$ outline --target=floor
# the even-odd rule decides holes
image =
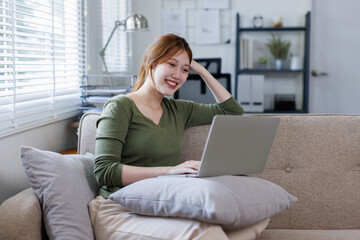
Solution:
[[[68,149],[61,152],[59,153],[64,154],[77,154],[77,148],[71,148],[73,149]]]

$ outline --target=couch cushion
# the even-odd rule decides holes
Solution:
[[[94,155],[90,154],[84,155],[62,155],[54,152],[44,151],[29,147],[21,146],[21,158],[28,180],[40,202],[42,207],[46,231],[50,239],[93,239],[93,233],[89,216],[87,204],[97,195],[98,187],[93,171],[93,165]]]
[[[245,227],[270,217],[280,212],[289,207],[296,202],[296,198],[288,193],[282,188],[270,182],[259,178],[243,176],[217,176],[219,177],[199,178],[188,178],[174,177],[152,178],[139,181],[125,187],[110,195],[110,199],[114,200],[134,212],[145,215],[154,216],[160,216],[192,218],[211,223],[220,225],[225,229],[237,229]]]
[[[265,230],[257,240],[277,240],[281,239],[302,240],[360,240],[360,230],[296,230],[274,229],[269,230]]]
[[[256,176],[266,179],[281,186],[291,193],[298,197],[299,202],[291,208],[272,218],[268,228],[323,229],[360,229],[359,215],[360,187],[360,116],[282,116],[278,131],[264,172]]]
[[[183,136],[183,150],[182,154],[181,161],[184,162],[187,160],[200,160],[202,156],[203,151],[207,139],[208,133],[210,129],[210,125],[202,125],[200,126],[192,127],[185,130]]]
[[[96,130],[96,122],[99,117],[100,117],[101,113],[95,112],[91,112],[84,114],[81,119],[79,124],[78,135],[78,149],[77,149],[79,154],[83,155],[87,153],[95,153],[95,148]]]
[[[41,210],[38,198],[35,196],[34,191],[30,188],[29,188],[19,193],[3,202],[0,207],[0,225],[1,233],[0,239],[15,239],[19,240],[38,239],[42,239],[42,219]]]

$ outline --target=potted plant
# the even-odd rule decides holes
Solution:
[[[271,53],[275,60],[275,65],[276,69],[281,69],[282,67],[283,60],[285,60],[288,54],[291,43],[289,42],[283,41],[280,36],[277,36],[273,34],[271,34],[272,38],[266,45]]]
[[[268,60],[267,57],[263,57],[265,56],[258,58],[257,62],[259,70],[260,69],[266,69],[267,67]]]

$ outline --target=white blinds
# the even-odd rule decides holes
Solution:
[[[106,50],[105,55],[105,59],[109,72],[128,72],[130,69],[130,50],[129,42],[130,34],[123,31],[121,25],[114,34]],[[104,46],[108,39],[114,27],[115,20],[123,20],[127,17],[127,13],[130,13],[130,3],[126,0],[102,0],[101,4],[102,6],[102,42]]]
[[[0,0],[0,122],[0,136],[49,121],[53,119],[67,117],[78,113],[78,107],[80,103],[80,80],[85,71],[85,28],[83,18],[84,2],[81,0]]]

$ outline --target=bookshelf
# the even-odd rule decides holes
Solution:
[[[275,107],[269,108],[265,108],[260,112],[271,113],[308,113],[309,109],[308,107],[309,103],[309,72],[310,28],[310,12],[307,12],[305,16],[305,26],[275,27],[263,27],[259,28],[245,27],[241,27],[240,22],[240,14],[236,13],[236,40],[235,69],[235,96],[238,101],[241,96],[239,96],[239,87],[242,87],[239,84],[240,78],[246,75],[254,76],[257,75],[264,75],[265,79],[265,83],[268,86],[272,84],[270,81],[274,76],[281,79],[284,76],[292,78],[296,80],[300,74],[301,84],[296,88],[300,88],[292,95],[301,95],[296,97],[296,99],[300,99],[300,107],[295,107],[295,109],[289,110],[283,110],[275,109]],[[257,68],[252,66],[248,66],[242,62],[244,60],[241,56],[242,52],[241,45],[241,40],[246,32],[248,34],[250,33],[255,35],[254,39],[264,37],[264,35],[260,33],[275,33],[280,31],[283,35],[291,32],[302,33],[303,38],[303,57],[302,68],[293,70],[289,68],[278,69],[272,68]],[[264,97],[263,105],[266,105],[266,101],[269,101],[269,97],[267,100]],[[275,105],[275,95],[271,101],[274,101],[271,105]],[[302,94],[298,94],[300,90]],[[243,88],[241,92],[244,92]]]

